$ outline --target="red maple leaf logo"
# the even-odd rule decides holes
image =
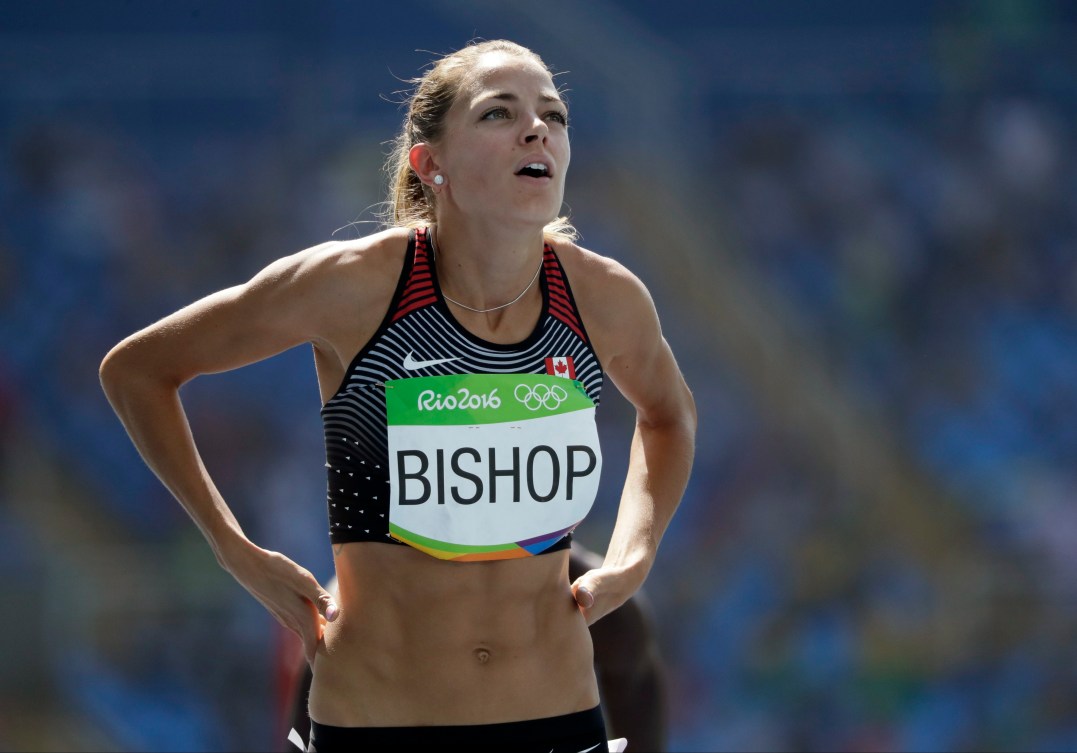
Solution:
[[[563,361],[558,361],[555,365],[555,371],[560,375],[564,375],[567,371],[567,364]]]

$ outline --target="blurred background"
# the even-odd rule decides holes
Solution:
[[[224,573],[188,517],[141,462],[98,387],[98,362],[123,337],[207,293],[244,281],[273,259],[320,242],[369,234],[384,189],[380,166],[403,116],[400,91],[432,58],[478,38],[509,37],[538,51],[569,91],[574,156],[565,197],[586,246],[623,261],[648,283],[701,414],[696,472],[646,587],[670,670],[672,750],[1077,750],[1077,4],[1039,0],[707,3],[678,0],[317,2],[43,2],[0,2],[0,740],[0,750],[279,750],[279,630],[263,609]],[[308,347],[251,367],[190,382],[182,394],[205,461],[250,536],[329,578],[319,397]],[[611,530],[634,416],[612,387],[601,408],[606,490],[577,536],[601,552]]]

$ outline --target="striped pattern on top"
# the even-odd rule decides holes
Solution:
[[[396,293],[380,328],[353,360],[338,391],[322,409],[326,448],[327,490],[331,542],[374,541],[401,544],[389,535],[388,517],[389,501],[388,436],[384,389],[385,381],[412,377],[457,374],[547,374],[547,358],[571,358],[576,375],[595,404],[599,405],[603,381],[601,366],[587,336],[559,260],[550,245],[546,245],[540,285],[543,298],[542,312],[532,333],[523,342],[507,345],[488,342],[467,331],[452,315],[444,301],[434,271],[428,233],[425,228],[412,232]],[[546,551],[566,548],[570,535]]]
[[[550,246],[546,244],[544,252],[544,268],[548,293],[549,313],[570,328],[583,342],[587,344],[587,338],[585,334],[573,301],[569,293],[566,281],[557,258]]]
[[[415,235],[413,270],[404,289],[392,318],[394,322],[402,318],[413,311],[437,302],[437,295],[435,290],[433,268],[427,233],[422,232]]]

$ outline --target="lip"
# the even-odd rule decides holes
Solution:
[[[518,177],[524,177],[533,180],[545,180],[553,178],[555,174],[555,165],[552,159],[545,155],[539,154],[534,154],[526,157],[519,161],[515,167],[513,173]],[[520,176],[518,172],[531,163],[539,163],[545,165],[547,169],[547,175],[541,178],[536,178],[528,176]]]

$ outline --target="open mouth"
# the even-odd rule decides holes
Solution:
[[[551,178],[548,166],[542,163],[534,162],[526,165],[517,172],[516,175],[534,178]]]

